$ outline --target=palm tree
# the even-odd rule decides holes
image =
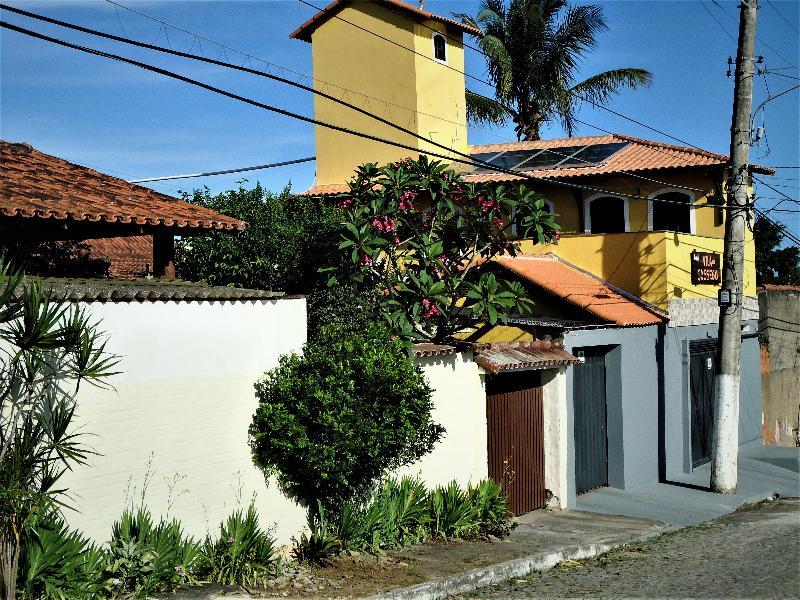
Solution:
[[[479,123],[502,124],[512,119],[519,139],[538,140],[543,124],[556,120],[560,121],[568,135],[572,136],[576,126],[575,113],[582,100],[602,105],[623,88],[634,88],[651,85],[652,75],[647,70],[636,68],[620,68],[600,73],[574,84],[575,73],[581,56],[596,46],[596,35],[607,28],[601,7],[596,5],[569,6],[564,0],[490,0],[482,0],[480,11],[474,18],[464,14],[457,15],[483,31],[478,43],[486,58],[489,77],[495,88],[494,99],[467,90],[467,107],[470,120]]]

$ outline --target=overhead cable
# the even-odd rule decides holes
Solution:
[[[304,158],[274,163],[231,169],[190,174],[156,177],[127,181],[130,183],[137,184],[170,180],[194,178],[229,174],[268,169],[278,167],[308,162],[315,160],[315,157],[308,157]]]

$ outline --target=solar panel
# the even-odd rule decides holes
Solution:
[[[570,168],[595,165],[605,161],[629,143],[626,142],[601,144],[561,147],[557,148],[522,150],[512,150],[495,153],[479,153],[471,155],[476,159],[489,163],[499,169],[527,171],[528,170],[551,168]],[[479,166],[476,171],[486,172],[493,170],[489,167]]]

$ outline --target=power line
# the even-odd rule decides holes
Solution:
[[[710,9],[704,4],[702,0],[697,0],[700,4],[706,11],[717,23],[720,27],[733,42],[737,43],[736,39],[728,30],[724,25]]]
[[[800,77],[793,76],[775,72],[772,70],[764,70],[764,75],[776,76],[789,79],[796,80],[800,81]]]
[[[39,39],[94,55],[122,62],[190,84],[238,101],[305,122],[414,152],[420,152],[418,148],[316,119],[263,103],[245,97],[161,68],[117,55],[71,43],[1,21],[0,26]],[[686,205],[682,202],[610,191],[597,187],[572,183],[550,178],[538,178],[525,173],[504,169],[483,161],[467,156],[467,159],[443,155],[435,152],[423,151],[422,153],[448,161],[471,166],[478,166],[491,169],[496,172],[511,175],[519,179],[591,191],[614,196],[680,205]],[[729,206],[705,204],[692,208],[715,208]],[[450,151],[456,154],[462,154],[452,149]]]
[[[705,149],[667,133],[621,113],[597,103],[586,97],[579,94],[573,90],[566,90],[572,95],[585,102],[592,104],[598,108],[673,140],[685,145],[705,152]],[[338,15],[334,14],[330,16],[342,21],[348,23],[369,34],[385,40],[401,48],[430,60],[439,65],[446,66],[464,75],[481,82],[490,87],[494,87],[491,83],[468,74],[443,64],[431,57],[418,53],[413,49],[401,45],[380,35],[354,24]],[[443,35],[452,41],[460,43],[465,47],[470,48],[485,56],[488,56],[479,49],[475,47],[459,41],[437,30],[437,32]],[[298,1],[319,11],[323,9],[306,0],[298,0]],[[414,20],[406,15],[400,15],[409,20]]]
[[[134,180],[129,180],[129,183],[137,184],[169,180],[195,178],[228,174],[268,169],[278,167],[308,162],[315,160],[315,157],[307,157],[305,158],[292,160],[268,164],[224,170],[199,173],[158,177],[149,178]]]
[[[299,83],[261,71],[184,52],[174,50],[107,33],[59,20],[35,13],[7,6],[0,3],[0,7],[25,16],[104,38],[168,54],[212,64],[272,79],[301,89],[326,98],[375,119],[400,131],[471,160],[477,160],[471,155],[458,152],[444,145],[439,144],[412,131],[402,127],[349,103]],[[709,191],[666,182],[621,170],[622,174],[668,187],[678,188],[701,193],[706,195]],[[548,149],[551,153],[567,158],[571,156],[559,152],[554,149]],[[574,158],[579,162],[594,164],[590,161]],[[662,199],[653,199],[657,201],[666,201]]]
[[[800,34],[800,31],[790,22],[788,18],[783,15],[783,14],[777,7],[772,0],[766,0],[771,7],[790,28],[797,33]]]

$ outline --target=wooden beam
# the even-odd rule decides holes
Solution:
[[[162,230],[154,232],[153,239],[153,275],[160,278],[171,279],[175,279],[175,270],[174,259],[175,253],[174,234],[170,231]]]

